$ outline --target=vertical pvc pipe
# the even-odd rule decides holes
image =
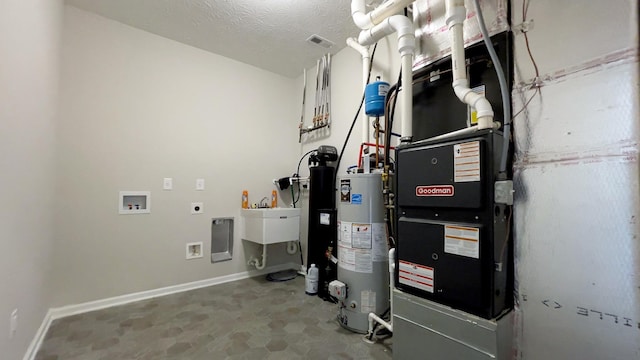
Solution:
[[[413,81],[412,67],[413,57],[411,53],[402,55],[401,59],[402,65],[402,89],[400,93],[401,115],[401,142],[411,142],[412,138],[412,99],[412,79]],[[392,131],[392,129],[388,129],[387,131]]]
[[[366,87],[369,74],[370,66],[370,58],[371,56],[368,49],[358,43],[357,39],[353,38],[347,38],[347,45],[360,53],[362,58],[362,88],[363,94]],[[362,111],[362,139],[361,143],[369,143],[369,136],[368,117],[364,111]]]

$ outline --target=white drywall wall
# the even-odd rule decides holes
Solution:
[[[60,33],[62,18],[62,1],[53,0],[0,1],[0,173],[0,290],[0,357],[4,359],[19,359],[24,355],[50,305],[50,290],[51,256],[53,245],[53,228],[52,215],[55,174],[54,162],[55,144],[55,125],[58,103],[58,92]],[[13,309],[18,309],[18,328],[12,339],[9,335],[9,318]]]
[[[251,202],[257,202],[274,188],[271,180],[289,173],[298,151],[294,98],[295,80],[284,77],[139,30],[72,7],[66,7],[63,37],[61,112],[59,131],[58,182],[56,208],[55,292],[52,307],[66,305],[246,271],[248,255],[260,255],[260,247],[240,240],[240,210],[242,189],[248,189]],[[211,264],[208,256],[193,260],[185,260],[185,243],[203,240],[205,255],[210,252],[210,222],[212,217],[236,217],[234,260]],[[151,191],[151,214],[141,215],[118,215],[118,193],[122,190]],[[287,256],[284,245],[270,245],[268,266],[299,261],[299,255]],[[204,202],[204,215],[190,215],[190,202]],[[173,177],[173,191],[162,191],[164,177]],[[195,191],[196,178],[206,179],[205,191]],[[291,195],[281,194],[285,202]]]

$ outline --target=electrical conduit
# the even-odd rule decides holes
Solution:
[[[371,57],[370,53],[367,47],[363,46],[358,43],[357,39],[353,38],[348,38],[346,41],[347,45],[357,51],[361,54],[363,64],[362,67],[362,71],[363,77],[362,81],[363,85],[363,93],[366,87],[369,74],[370,57]],[[369,143],[369,130],[368,117],[364,111],[362,113],[362,143]]]
[[[504,126],[503,131],[503,146],[499,170],[502,173],[506,172],[506,165],[509,147],[509,143],[511,122],[511,111],[509,91],[504,71],[491,41],[478,0],[473,0],[474,6],[479,27],[481,31],[485,45],[495,68],[500,87],[502,101],[503,115],[504,113],[503,122]]]
[[[452,85],[455,93],[461,101],[475,108],[477,112],[478,122],[478,130],[494,128],[493,118],[494,114],[490,103],[485,97],[476,93],[469,88],[469,82],[466,75],[466,67],[464,47],[463,28],[463,23],[466,17],[466,9],[464,4],[464,0],[446,0],[446,21],[451,37],[451,52],[453,81]]]

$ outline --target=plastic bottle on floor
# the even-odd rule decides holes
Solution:
[[[310,268],[308,270],[307,275],[305,281],[306,288],[305,289],[306,294],[311,295],[316,295],[318,291],[318,286],[319,270],[315,264],[311,264]]]

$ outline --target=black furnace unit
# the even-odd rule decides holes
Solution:
[[[443,140],[429,140],[429,138],[466,127],[469,109],[456,98],[451,87],[450,58],[432,64],[414,76],[414,143],[399,146],[396,152],[396,179],[395,194],[397,240],[395,282],[399,289],[454,308],[489,319],[498,317],[513,306],[513,250],[510,228],[511,206],[494,202],[495,181],[511,179],[510,160],[505,174],[498,174],[503,145],[503,133],[496,130],[482,130],[469,135],[461,135]],[[468,71],[471,87],[482,87],[494,109],[496,121],[502,122],[502,109],[497,79],[484,45],[480,43],[466,49]],[[512,77],[510,33],[501,33],[492,38],[509,83]],[[427,81],[415,81],[421,77]]]

